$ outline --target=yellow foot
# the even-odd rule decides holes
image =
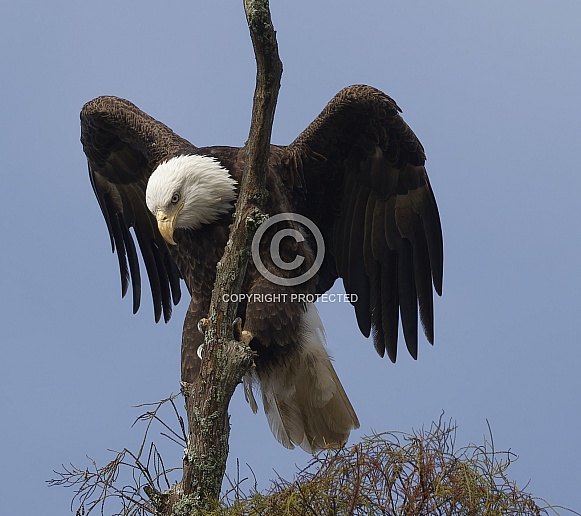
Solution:
[[[253,338],[253,336],[251,332],[244,330],[241,333],[240,339],[239,340],[244,343],[244,344],[249,345],[249,344]]]
[[[208,319],[206,318],[202,318],[198,323],[198,331],[203,334],[205,334],[206,331],[208,326]]]
[[[235,340],[242,342],[247,345],[249,344],[253,337],[250,331],[242,330],[242,319],[238,316],[233,323],[233,331]]]

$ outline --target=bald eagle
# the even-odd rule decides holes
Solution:
[[[244,377],[244,392],[253,410],[257,411],[255,394],[260,393],[270,428],[277,439],[288,449],[297,445],[310,452],[328,445],[342,445],[359,422],[326,351],[324,329],[312,300],[328,291],[338,277],[342,279],[362,334],[371,338],[378,353],[396,361],[399,319],[409,354],[416,359],[418,346],[418,312],[428,342],[433,343],[433,288],[441,296],[443,269],[443,241],[437,205],[424,167],[425,155],[421,143],[401,117],[399,107],[389,96],[370,86],[356,85],[341,90],[315,119],[289,146],[270,146],[265,212],[269,215],[296,214],[312,222],[321,235],[318,240],[292,217],[283,217],[283,234],[275,241],[277,228],[273,225],[257,245],[261,264],[283,281],[274,281],[260,271],[255,260],[249,260],[237,311],[252,339],[249,344],[256,353],[256,367]],[[125,99],[108,96],[89,101],[81,110],[81,139],[88,162],[90,180],[103,215],[120,267],[123,296],[132,284],[134,314],[140,306],[141,283],[136,238],[149,279],[156,321],[170,319],[172,306],[180,301],[180,283],[183,278],[191,298],[182,333],[182,381],[195,382],[201,364],[199,351],[204,339],[197,326],[208,313],[217,264],[226,245],[245,158],[245,149],[221,146],[197,148]],[[308,274],[322,252],[315,274]],[[287,281],[304,273],[305,281]]]

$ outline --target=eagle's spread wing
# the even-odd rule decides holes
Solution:
[[[177,303],[180,297],[180,274],[157,227],[155,218],[148,210],[145,200],[145,192],[148,178],[159,163],[176,155],[192,153],[196,150],[194,146],[174,133],[166,126],[141,111],[129,101],[115,97],[99,97],[87,103],[81,111],[81,141],[88,160],[90,180],[107,225],[113,250],[117,252],[120,270],[123,296],[127,290],[130,276],[133,290],[133,311],[137,311],[140,305],[141,285],[138,259],[135,244],[129,229],[132,227],[140,247],[151,287],[156,322],[160,319],[162,312],[166,321],[171,317],[172,302]]]
[[[363,334],[368,336],[372,330],[376,349],[382,357],[386,349],[391,361],[396,359],[399,313],[408,350],[413,357],[417,357],[418,309],[427,339],[433,343],[433,310],[432,281],[437,293],[441,294],[443,270],[443,242],[437,205],[424,167],[425,157],[423,149],[416,136],[399,115],[399,108],[393,100],[379,90],[366,86],[351,86],[338,93],[315,120],[289,147],[289,158],[306,189],[305,211],[323,233],[328,251],[319,274],[319,293],[328,290],[336,278],[342,277],[347,293],[356,294],[358,300],[354,303],[358,324]]]

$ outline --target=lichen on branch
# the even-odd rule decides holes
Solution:
[[[235,340],[232,327],[237,307],[232,294],[239,294],[246,270],[253,235],[257,228],[255,221],[262,219],[262,202],[267,197],[264,189],[274,115],[282,73],[282,64],[279,59],[275,33],[267,0],[245,0],[244,5],[257,65],[257,73],[250,131],[245,150],[245,165],[229,240],[218,268],[210,308],[200,375],[196,383],[183,385],[188,421],[188,443],[184,454],[183,477],[180,490],[188,501],[190,513],[209,510],[218,498],[226,467],[229,431],[228,405],[236,387],[252,363],[252,351]],[[171,514],[183,513],[183,507],[178,509],[179,500]]]

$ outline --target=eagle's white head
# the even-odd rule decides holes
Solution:
[[[148,208],[156,218],[161,235],[168,243],[175,245],[173,238],[174,228],[198,229],[203,224],[210,224],[231,209],[236,196],[236,182],[219,162],[211,157],[196,155],[181,155],[161,163],[150,176],[146,190],[146,201]]]

